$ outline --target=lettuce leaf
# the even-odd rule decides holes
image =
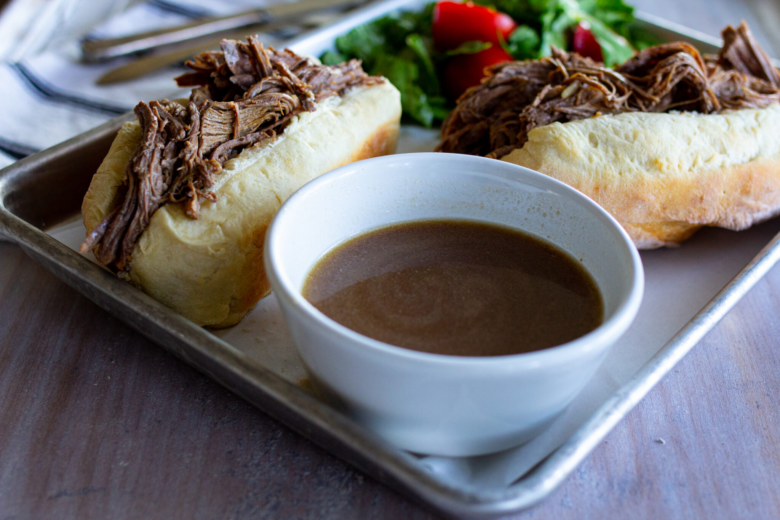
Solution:
[[[540,38],[536,30],[527,25],[523,24],[518,26],[509,37],[504,48],[516,59],[523,60],[534,59],[538,57],[538,51],[540,43]]]
[[[533,59],[549,55],[553,45],[563,49],[567,48],[569,33],[575,25],[584,21],[588,22],[595,37],[602,48],[606,65],[611,66],[621,63],[632,56],[635,49],[628,40],[633,39],[633,8],[621,0],[474,0],[476,3],[493,7],[508,14],[522,25],[510,36],[507,46],[510,53],[517,59]]]
[[[445,53],[446,56],[452,56],[466,54],[474,54],[490,48],[492,47],[492,43],[480,41],[472,40],[463,43],[456,48]]]
[[[356,58],[362,61],[364,70],[370,74],[384,76],[399,89],[404,116],[426,127],[432,127],[435,121],[443,119],[449,111],[445,98],[441,94],[438,77],[437,64],[432,42],[432,12],[434,4],[430,3],[421,12],[403,12],[387,16],[355,28],[335,41],[335,50],[324,53],[321,58],[323,63],[330,64]]]

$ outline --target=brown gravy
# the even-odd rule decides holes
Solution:
[[[600,325],[603,319],[602,297],[592,277],[577,260],[555,246],[530,235],[500,226],[464,221],[448,220],[405,223],[374,230],[340,244],[318,261],[304,283],[303,296],[328,317],[359,333],[386,343],[423,352],[462,356],[495,356],[534,351],[562,344],[588,333]]]

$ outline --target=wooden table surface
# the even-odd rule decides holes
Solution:
[[[31,261],[14,245],[0,242],[0,519],[97,518],[245,518],[422,519],[436,516],[318,448],[129,329]],[[549,499],[515,518],[597,519],[606,518],[780,518],[780,268],[775,268],[607,437]],[[720,0],[644,0],[634,3],[641,9],[714,35],[725,24],[747,19],[763,44],[777,43],[772,24],[778,8],[768,0],[743,4]]]

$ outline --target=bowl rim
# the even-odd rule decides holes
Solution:
[[[301,312],[304,317],[350,344],[357,344],[379,354],[418,363],[464,367],[504,367],[521,363],[529,367],[567,362],[598,349],[606,349],[630,326],[640,307],[644,290],[644,275],[642,263],[637,249],[627,233],[615,218],[590,198],[564,183],[528,168],[495,159],[458,154],[425,152],[421,153],[397,154],[373,158],[345,165],[324,174],[304,185],[284,202],[267,230],[264,247],[264,262],[268,279],[276,295]],[[531,352],[497,356],[458,356],[417,351],[389,344],[363,335],[329,318],[302,296],[301,291],[293,286],[278,263],[276,250],[281,244],[280,227],[299,202],[326,185],[366,172],[370,167],[383,168],[400,160],[410,169],[415,169],[414,163],[433,160],[446,162],[452,161],[481,166],[479,174],[488,177],[494,175],[491,169],[501,169],[521,174],[513,182],[529,185],[525,178],[530,177],[543,184],[549,183],[548,189],[581,205],[617,237],[621,253],[629,257],[632,280],[628,292],[611,315],[594,330],[567,343]],[[356,235],[343,236],[341,243]],[[494,177],[506,183],[508,177]],[[372,230],[368,228],[359,234]]]

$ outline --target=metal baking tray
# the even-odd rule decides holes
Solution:
[[[618,423],[780,258],[780,221],[772,221],[739,233],[709,229],[700,232],[679,249],[643,252],[647,282],[645,301],[634,326],[609,355],[599,373],[561,419],[528,445],[490,456],[465,459],[444,459],[411,454],[395,448],[316,398],[297,382],[303,374],[272,296],[263,300],[246,320],[226,332],[200,328],[72,250],[84,236],[77,215],[89,182],[121,125],[134,116],[127,114],[52,148],[21,160],[0,172],[0,231],[19,244],[28,255],[101,307],[234,392],[340,458],[434,510],[447,515],[471,517],[496,517],[528,508],[550,494]],[[358,10],[334,25],[304,36],[290,45],[296,52],[318,55],[332,46],[335,37],[362,23],[398,9],[413,9],[424,4],[419,0],[390,0]],[[663,40],[686,40],[706,52],[716,51],[720,41],[639,12],[643,27]],[[426,151],[436,134],[405,127],[401,145],[404,151]],[[253,341],[264,348],[252,348]]]

